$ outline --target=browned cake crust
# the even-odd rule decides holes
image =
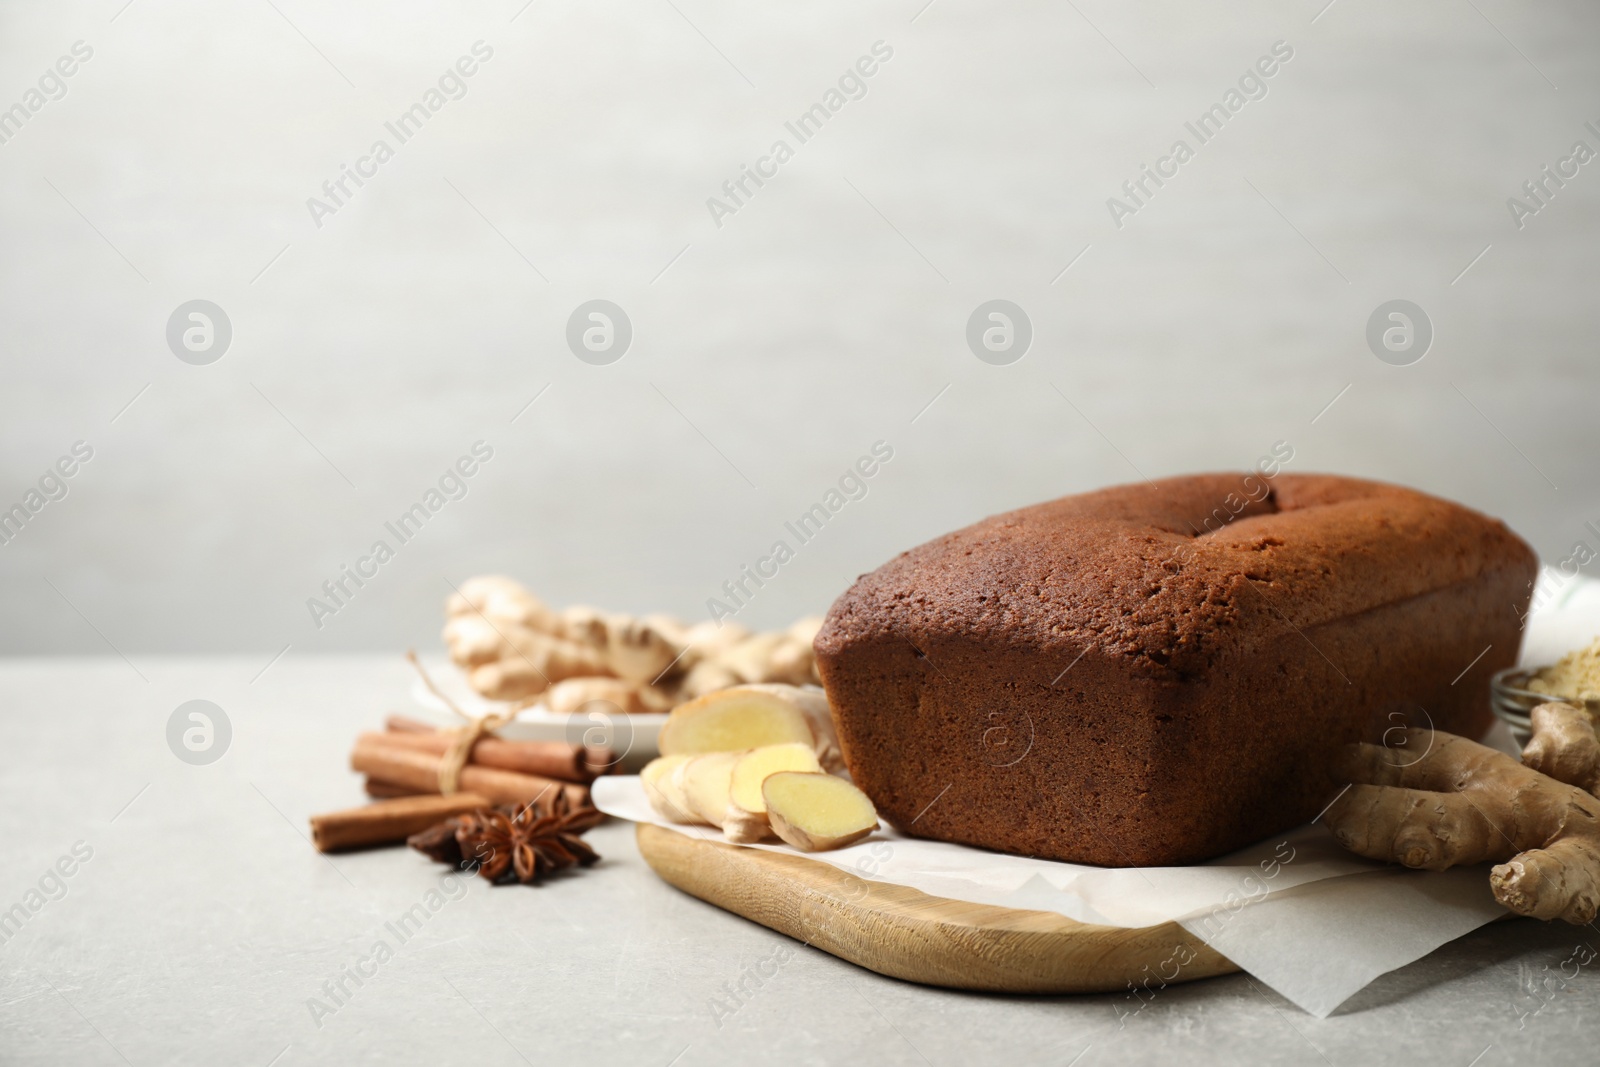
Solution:
[[[1477,738],[1489,726],[1488,677],[1515,661],[1538,560],[1504,524],[1461,506],[1404,488],[1343,477],[1283,474],[1269,482],[1257,475],[1199,475],[1105,489],[998,515],[904,553],[856,582],[833,606],[814,644],[849,770],[890,823],[913,834],[1041,857],[1112,866],[1179,864],[1216,856],[1312,819],[1337,790],[1327,759],[1335,747],[1408,721]]]

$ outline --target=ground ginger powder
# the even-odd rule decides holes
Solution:
[[[1528,690],[1547,695],[1571,700],[1600,699],[1600,636],[1587,647],[1570,652],[1554,665],[1540,669],[1528,683]]]

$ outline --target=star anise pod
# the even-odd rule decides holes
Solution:
[[[557,793],[548,806],[531,805],[516,811],[512,818],[513,841],[512,864],[515,877],[524,884],[537,884],[545,875],[575,866],[589,866],[600,858],[579,836],[604,818],[603,814],[592,808],[571,809],[562,793]]]
[[[461,848],[456,836],[459,818],[451,817],[427,829],[411,835],[407,839],[408,846],[421,852],[437,862],[445,863],[454,866],[459,866],[463,858]]]
[[[511,817],[516,808],[503,806],[478,810],[459,817],[456,836],[465,861],[477,864],[477,874],[492,882],[501,881],[511,865],[514,842]]]
[[[535,885],[548,874],[575,866],[589,866],[601,858],[578,836],[603,820],[605,815],[592,807],[573,808],[562,791],[555,791],[550,800],[525,806],[503,805],[457,816],[409,838],[408,844],[435,859],[469,869],[475,866],[479,875],[499,885],[513,881]]]

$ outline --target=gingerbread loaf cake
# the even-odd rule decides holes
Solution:
[[[1046,858],[1110,866],[1176,865],[1218,856],[1313,818],[1338,789],[1331,762],[1339,746],[1408,723],[1478,738],[1489,725],[1488,678],[1515,661],[1537,566],[1535,553],[1502,523],[1458,505],[1404,488],[1341,476],[1192,475],[1082,494],[993,517],[913,549],[863,577],[834,604],[814,644],[848,768],[888,821],[914,835]]]

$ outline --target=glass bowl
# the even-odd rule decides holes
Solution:
[[[1532,691],[1525,687],[1531,678],[1544,668],[1508,668],[1495,673],[1491,678],[1490,697],[1493,712],[1501,721],[1505,722],[1519,745],[1526,745],[1531,734],[1530,714],[1532,709],[1542,703],[1561,702],[1584,706],[1592,718],[1600,720],[1600,699],[1579,700],[1553,696]]]

